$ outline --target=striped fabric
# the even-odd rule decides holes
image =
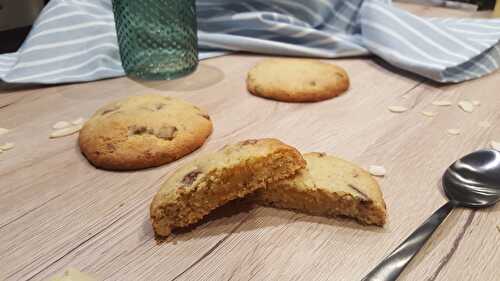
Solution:
[[[234,51],[245,51],[258,53],[325,58],[376,55],[395,66],[439,82],[459,82],[483,76],[500,68],[500,20],[433,18],[418,17],[392,6],[390,0],[197,0],[199,29],[200,59],[211,57]],[[46,84],[89,81],[125,75],[120,60],[112,11],[111,0],[51,0],[37,20],[32,31],[20,49],[15,53],[0,55],[0,80],[11,83],[37,83]]]

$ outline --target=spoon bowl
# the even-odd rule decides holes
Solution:
[[[453,202],[459,206],[473,208],[487,207],[496,204],[500,199],[500,152],[493,150],[480,150],[467,155],[454,163],[447,169],[443,177],[443,186],[446,196]]]

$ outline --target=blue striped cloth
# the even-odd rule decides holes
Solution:
[[[473,19],[431,18],[418,17],[391,5],[390,0],[197,0],[200,54],[201,59],[223,54],[229,51],[245,51],[257,53],[325,58],[333,58],[374,54],[397,67],[440,82],[459,82],[483,76],[500,68],[500,20]],[[89,81],[125,75],[120,60],[112,11],[111,0],[51,0],[42,12],[25,42],[16,53],[0,55],[0,80],[11,83],[37,83],[46,84]]]

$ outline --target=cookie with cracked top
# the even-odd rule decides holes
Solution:
[[[149,95],[134,96],[110,103],[99,109],[84,125],[79,134],[79,145],[82,153],[95,167],[112,170],[134,170],[159,166],[176,160],[192,152],[201,146],[212,132],[212,123],[208,114],[195,106],[179,99],[154,94]]]

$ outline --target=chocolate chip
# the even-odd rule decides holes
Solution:
[[[134,135],[140,135],[144,134],[148,132],[148,128],[145,126],[141,126],[133,125],[128,127],[129,132],[129,136]]]
[[[167,126],[165,125],[161,127],[155,135],[159,138],[166,140],[170,140],[169,141],[175,138],[175,135],[178,130],[175,126]]]
[[[259,141],[257,140],[246,140],[241,143],[243,145],[252,145],[257,143]]]
[[[191,185],[197,178],[202,172],[198,170],[193,170],[193,171],[184,176],[181,182],[186,185]]]
[[[326,156],[326,153],[318,153],[318,157],[322,158]]]
[[[164,108],[165,106],[165,104],[161,103],[159,103],[155,105],[155,109],[158,110],[160,110]]]

